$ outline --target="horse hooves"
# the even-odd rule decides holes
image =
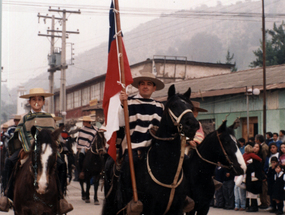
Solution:
[[[90,203],[90,199],[86,199],[85,202],[86,203]]]
[[[98,200],[94,200],[94,205],[100,205],[99,201]]]

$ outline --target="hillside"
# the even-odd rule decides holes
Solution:
[[[153,55],[169,55],[186,56],[188,60],[217,63],[216,62],[225,63],[227,51],[234,55],[234,61],[236,62],[238,70],[246,69],[251,61],[256,59],[252,52],[260,46],[261,32],[261,2],[249,0],[245,2],[241,2],[228,6],[224,6],[219,4],[215,7],[202,6],[194,9],[181,11],[171,14],[163,14],[161,17],[140,25],[135,29],[129,32],[124,32],[124,41],[130,65],[153,57]],[[107,60],[107,40],[106,42],[94,48],[90,43],[90,50],[76,56],[75,65],[68,68],[67,73],[67,85],[78,83],[106,72]],[[274,2],[274,5],[271,0],[265,0],[266,13],[271,14],[283,13],[285,6],[285,1]],[[36,85],[48,89],[48,78],[48,73],[29,81],[23,85],[28,89]],[[279,17],[268,17],[266,20],[266,29],[272,29],[274,22],[281,23],[282,19]],[[55,87],[59,87],[59,81],[60,71],[55,74]],[[15,95],[17,89],[13,89],[10,95]]]

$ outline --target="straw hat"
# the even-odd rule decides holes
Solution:
[[[199,112],[208,112],[208,110],[201,108],[200,107],[200,102],[194,101],[191,100],[191,101],[193,105],[195,110]]]
[[[30,88],[29,94],[23,95],[19,97],[21,98],[25,98],[27,99],[31,97],[38,96],[49,97],[55,95],[51,93],[46,93],[43,88],[32,88],[31,90]]]
[[[133,82],[132,85],[137,88],[138,88],[139,82],[142,81],[150,81],[154,83],[156,87],[156,89],[157,91],[163,89],[164,87],[164,83],[155,77],[155,75],[149,72],[143,72],[140,76],[133,78]]]
[[[81,121],[86,121],[90,122],[94,121],[93,118],[92,120],[90,116],[83,116],[83,117],[78,120]]]
[[[7,129],[8,128],[8,124],[3,124],[2,129]]]
[[[14,118],[14,120],[21,120],[21,115],[15,115]]]
[[[52,113],[51,115],[55,121],[63,120],[62,119],[62,117],[56,116],[54,116],[56,115]]]

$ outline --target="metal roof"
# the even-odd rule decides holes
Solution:
[[[174,84],[177,92],[183,93],[187,91],[190,86],[192,93],[191,98],[209,97],[214,96],[231,94],[244,93],[245,91],[245,87],[251,87],[253,86],[263,91],[263,68],[255,68],[251,69],[224,74],[193,79],[176,82]],[[267,90],[278,89],[285,88],[285,65],[278,65],[266,67],[266,80]],[[166,84],[164,89],[153,93],[153,98],[161,101],[166,100],[169,86],[174,83],[172,83]]]

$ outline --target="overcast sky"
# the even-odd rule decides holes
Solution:
[[[29,79],[47,71],[48,66],[47,57],[50,51],[50,43],[48,38],[38,36],[38,31],[46,35],[47,28],[51,26],[51,21],[47,20],[45,24],[43,19],[38,20],[37,14],[45,15],[47,14],[59,17],[61,14],[48,12],[48,7],[66,9],[75,11],[80,9],[82,14],[74,14],[68,15],[67,28],[68,31],[75,31],[79,28],[80,34],[70,34],[67,42],[75,43],[74,47],[75,61],[76,65],[76,55],[86,51],[108,40],[108,18],[109,8],[111,0],[47,0],[16,0],[14,1],[2,0],[2,65],[4,68],[2,74],[2,80],[2,84],[6,84],[10,88],[17,87]],[[156,18],[162,13],[170,13],[177,10],[194,8],[204,4],[208,6],[216,6],[218,1],[224,5],[229,4],[234,4],[239,0],[221,0],[219,1],[213,0],[120,0],[121,20],[121,24],[123,32],[129,31],[136,27],[140,24]],[[59,38],[55,46],[61,48],[61,41]],[[67,59],[70,55],[70,47],[67,46]],[[56,23],[56,28],[61,29],[60,23]]]

